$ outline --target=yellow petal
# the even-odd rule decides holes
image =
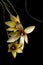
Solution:
[[[22,44],[18,43],[20,44],[16,43],[15,44],[16,48],[21,48],[23,44]]]
[[[28,38],[26,34],[24,37],[26,39],[24,39],[27,44],[28,42]]]
[[[15,34],[16,33],[12,32],[8,34],[10,36],[14,36]]]
[[[11,27],[15,27],[15,23],[11,21],[7,21],[6,23],[5,21],[5,24]]]
[[[15,44],[16,48],[19,48],[20,45],[16,43]]]
[[[5,29],[8,31],[12,31],[16,32],[18,30],[15,28],[9,28]]]
[[[5,30],[9,31],[13,31],[15,29],[11,28],[8,28]]]
[[[24,31],[26,31],[24,32],[28,34],[32,32],[33,32],[33,31],[35,28],[35,26],[31,26],[27,27]]]
[[[8,45],[9,50],[10,49],[12,45],[12,43],[11,43],[9,44]]]
[[[7,41],[7,43],[15,42],[15,41],[19,39],[19,36],[14,36],[10,37]]]
[[[8,34],[10,35],[8,36],[16,36],[20,33],[18,32],[12,32]]]
[[[10,19],[15,22],[20,22],[19,16],[17,14],[17,17],[16,17],[12,15],[11,14]]]
[[[23,51],[19,48],[20,49],[16,49],[16,52],[19,53],[23,53]]]
[[[8,48],[8,52],[11,52],[10,48],[9,50]]]
[[[13,31],[16,32],[17,30],[15,27]]]
[[[10,15],[10,17],[11,21],[15,21],[16,19],[16,17],[12,15]]]
[[[20,19],[18,14],[17,16],[17,20],[20,24]]]
[[[12,54],[15,59],[17,55],[16,51],[12,51]]]
[[[11,43],[9,44],[8,45],[8,52],[11,52],[10,47],[11,49],[12,43]]]

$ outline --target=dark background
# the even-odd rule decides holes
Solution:
[[[3,63],[4,64],[9,64],[10,65],[10,64],[14,65],[19,64],[17,65],[24,64],[24,65],[28,64],[26,65],[35,64],[33,65],[38,64],[40,63],[41,65],[42,61],[42,57],[43,47],[43,22],[39,22],[34,20],[30,17],[28,15],[26,12],[25,7],[25,0],[13,0],[15,1],[11,0],[10,0],[13,5],[18,13],[20,17],[22,23],[24,27],[25,28],[30,25],[35,25],[36,27],[34,31],[32,33],[28,35],[29,39],[29,43],[27,46],[25,43],[25,46],[23,54],[18,54],[15,60],[12,56],[12,55],[7,52],[8,49],[6,41],[8,39],[7,36],[7,35],[4,22],[6,21],[9,20],[9,15],[7,11],[5,9],[5,21],[3,19],[3,11],[0,5],[0,65]],[[28,0],[30,1],[27,0],[27,8],[31,15],[41,20],[43,20],[43,4],[42,0],[39,1],[35,0]],[[11,11],[14,16],[15,14],[13,10],[13,13],[11,8],[10,12]],[[3,0],[5,1],[7,0]]]

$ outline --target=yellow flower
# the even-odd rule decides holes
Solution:
[[[8,45],[8,52],[11,52],[14,58],[16,58],[17,53],[22,53],[23,51],[22,52],[23,48],[22,50],[22,44],[18,44],[17,40],[16,42],[9,44]]]
[[[28,39],[27,34],[31,33],[31,31],[32,33],[35,28],[35,26],[30,26],[25,29],[24,30],[21,24],[20,24],[17,26],[18,30],[18,34],[15,36],[11,36],[7,41],[7,43],[10,43],[15,41],[19,39],[20,37],[20,43],[21,41],[24,45],[24,39],[26,43],[28,43]]]
[[[12,15],[10,15],[10,18],[12,22],[13,20],[16,24],[17,22],[20,23],[20,19],[18,14],[16,17]]]
[[[10,15],[10,17],[11,21],[8,21],[4,23],[8,26],[10,27],[5,30],[9,31],[13,31],[16,32],[17,31],[16,24],[19,23],[20,23],[20,19],[18,15],[16,16],[18,17],[16,17],[12,15]]]

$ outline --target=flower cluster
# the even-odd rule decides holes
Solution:
[[[12,15],[10,15],[10,17],[11,21],[6,21],[5,23],[8,27],[6,30],[8,31],[9,39],[8,37],[7,43],[11,43],[9,44],[8,45],[8,52],[11,52],[14,58],[16,58],[17,53],[22,53],[24,48],[24,40],[28,45],[28,38],[27,34],[31,33],[35,28],[35,26],[30,26],[25,29],[23,27],[21,23],[20,19],[18,15],[16,17]],[[19,40],[20,40],[20,41],[19,42]]]

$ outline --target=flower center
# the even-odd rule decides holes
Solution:
[[[12,47],[9,49],[13,50],[16,50],[16,48],[13,44]]]
[[[22,36],[26,34],[23,29],[22,31],[21,29],[20,34]]]

